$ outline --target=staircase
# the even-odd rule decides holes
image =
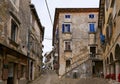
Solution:
[[[108,80],[103,79],[99,78],[86,78],[76,79],[64,78],[62,79],[58,79],[60,80],[52,83],[53,84],[110,84]]]
[[[76,58],[77,60],[71,64],[69,68],[66,68],[66,73],[61,76],[64,77],[69,73],[76,69],[77,68],[82,64],[86,62],[89,58],[89,55],[88,50],[83,51],[85,52],[79,54],[75,56],[73,56],[75,57],[71,59],[73,59]]]

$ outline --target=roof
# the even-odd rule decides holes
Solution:
[[[55,13],[54,19],[53,32],[53,40],[52,44],[54,45],[54,37],[57,23],[58,19],[60,13],[84,13],[95,12],[99,12],[99,8],[56,8]]]
[[[39,26],[41,31],[44,33],[44,26],[43,28],[39,18],[36,10],[34,5],[32,4],[30,4],[30,8],[32,12],[33,12],[35,16]]]

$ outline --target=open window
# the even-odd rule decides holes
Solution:
[[[11,40],[16,42],[17,34],[18,27],[15,21],[13,20],[11,20]]]
[[[71,31],[71,24],[69,23],[64,23],[66,24],[62,24],[62,33],[70,33]]]
[[[66,67],[70,67],[71,63],[70,59],[66,60]]]
[[[96,53],[96,47],[90,47],[90,57],[95,57]]]
[[[64,44],[65,50],[69,51],[70,49],[71,51],[71,41],[65,41]]]

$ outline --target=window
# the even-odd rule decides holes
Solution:
[[[90,57],[95,57],[96,51],[96,47],[90,47]]]
[[[66,60],[66,67],[70,67],[71,61],[70,60]]]
[[[94,14],[90,14],[89,17],[89,18],[93,19],[94,18]]]
[[[65,18],[70,18],[70,15],[65,15]]]
[[[16,41],[17,35],[17,31],[18,27],[16,23],[14,23],[16,22],[12,20],[11,23],[11,39],[12,41]]]
[[[62,24],[62,31],[63,33],[70,32],[70,27],[71,29],[70,24]]]
[[[89,31],[91,32],[95,32],[95,30],[94,25],[95,27],[94,23],[90,23],[89,26]]]
[[[69,41],[65,41],[65,50],[71,50],[71,42]]]
[[[108,25],[106,29],[106,38],[108,43],[110,44],[110,41],[112,37],[113,31],[113,24],[111,16],[112,17],[111,15],[108,21]]]

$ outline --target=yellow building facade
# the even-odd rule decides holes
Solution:
[[[102,53],[103,59],[104,73],[104,77],[108,78],[112,77],[111,78],[118,81],[119,80],[120,82],[120,77],[117,76],[120,76],[120,24],[119,26],[120,20],[120,0],[100,0],[100,8],[99,17],[98,24],[99,22],[98,27],[100,32],[100,36],[101,44],[100,44],[103,54]]]

